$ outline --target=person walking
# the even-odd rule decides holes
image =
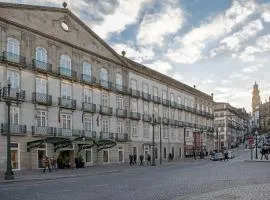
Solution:
[[[134,153],[133,158],[134,164],[136,164],[137,159],[137,155],[135,154]]]
[[[51,172],[50,163],[50,161],[48,157],[49,156],[45,156],[43,160],[43,167],[44,165],[43,173],[45,173],[46,169],[47,167],[48,169],[48,171]]]
[[[131,153],[129,156],[130,163],[130,167],[133,163],[133,155]]]
[[[140,160],[140,166],[143,166],[143,162],[144,156],[142,155],[141,154],[139,158]]]
[[[148,153],[147,158],[147,165],[151,164],[151,157]]]

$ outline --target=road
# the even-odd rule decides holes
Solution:
[[[148,200],[152,199],[157,200],[167,200],[192,199],[191,196],[196,196],[201,199],[198,195],[207,194],[214,191],[221,191],[225,188],[237,188],[241,186],[250,187],[257,184],[270,184],[270,175],[269,171],[270,163],[248,162],[243,161],[249,154],[249,152],[242,152],[239,158],[226,162],[215,161],[215,162],[198,160],[198,161],[187,163],[179,163],[165,167],[145,167],[127,170],[123,172],[117,171],[100,175],[95,175],[83,177],[77,177],[53,180],[49,180],[25,182],[18,182],[6,184],[0,184],[0,200],[17,200],[21,199],[28,200],[83,200],[99,200],[103,199],[110,200]],[[237,196],[241,195],[240,189]]]

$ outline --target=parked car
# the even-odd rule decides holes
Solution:
[[[219,161],[223,160],[223,154],[221,153],[215,153],[212,157],[212,159],[210,160],[215,161]]]

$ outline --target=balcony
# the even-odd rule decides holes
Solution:
[[[101,105],[100,108],[100,114],[105,115],[112,116],[112,107],[104,106]]]
[[[84,84],[92,85],[96,83],[96,78],[95,77],[84,74],[81,74],[81,82],[86,83]]]
[[[152,121],[152,117],[148,114],[143,114],[143,121],[146,122],[151,122]]]
[[[75,137],[81,137],[85,136],[85,131],[83,130],[76,129],[72,129],[72,136]]]
[[[148,93],[146,93],[142,92],[142,99],[148,101],[152,100],[151,99],[151,95]]]
[[[76,108],[76,100],[68,99],[67,99],[63,97],[59,97],[59,107],[68,109],[75,110]]]
[[[111,132],[100,132],[100,136],[99,139],[102,140],[114,140],[115,138],[115,134]]]
[[[52,104],[52,96],[50,95],[45,94],[41,93],[34,93],[36,92],[32,93],[32,102],[35,104],[40,104],[48,106],[51,106]]]
[[[163,118],[162,122],[163,122],[164,125],[169,125],[170,121],[169,118]]]
[[[225,123],[214,123],[214,126],[217,127],[224,127],[225,125]]]
[[[10,91],[8,87],[4,87],[2,93],[3,91],[2,96],[2,98],[5,99],[9,99],[13,100],[24,101],[25,99],[25,91],[20,89],[14,88],[10,88]]]
[[[190,122],[186,123],[186,126],[192,128],[192,126],[193,128],[192,123],[188,123]]]
[[[118,92],[122,94],[128,94],[129,92],[127,87],[122,85],[116,84],[115,87],[116,92]]]
[[[84,135],[85,137],[89,137],[95,139],[96,137],[96,132],[95,131],[85,130],[84,131]]]
[[[170,106],[173,108],[177,108],[177,103],[173,101],[170,101]]]
[[[127,116],[127,110],[121,109],[116,109],[116,115],[117,117],[126,118]]]
[[[35,136],[42,136],[40,137],[45,136],[43,137],[52,136],[57,136],[58,130],[58,129],[53,127],[49,127],[45,126],[45,127],[32,126],[32,135]]]
[[[153,102],[159,104],[161,103],[161,98],[157,96],[153,96]]]
[[[165,106],[169,106],[169,100],[165,99],[162,99],[162,104]]]
[[[179,103],[177,103],[177,108],[181,110],[184,110],[185,108],[185,106]]]
[[[27,132],[27,128],[26,125],[20,125],[14,124],[10,124],[10,134],[14,136],[26,136]],[[1,125],[1,131],[2,135],[6,135],[8,130],[8,125],[3,123]]]
[[[58,136],[69,137],[79,137],[84,136],[84,131],[82,130],[75,129],[71,129],[59,128],[58,131]]]
[[[140,91],[132,89],[131,87],[130,90],[130,95],[133,97],[140,98]]]
[[[171,127],[172,126],[178,126],[178,121],[176,120],[170,120]]]
[[[130,118],[134,120],[140,120],[141,118],[141,114],[137,112],[130,112]]]
[[[25,66],[26,62],[25,56],[24,58],[23,56],[8,52],[3,52],[3,58],[1,58],[5,61],[9,62],[14,63]]]
[[[193,108],[188,106],[186,106],[186,111],[191,112],[193,111]]]
[[[185,127],[185,122],[179,121],[178,122],[178,127]]]
[[[95,113],[96,111],[96,104],[89,103],[85,102],[82,103],[82,108],[84,112]]]
[[[59,67],[58,70],[58,74],[61,78],[62,77],[70,79],[75,80],[77,79],[77,72],[73,70],[67,68],[61,67]]]
[[[129,138],[129,134],[127,133],[117,133],[116,136],[116,140],[120,142],[123,141],[127,141],[131,138]]]
[[[107,89],[113,89],[113,86],[111,82],[104,80],[100,79],[102,80],[99,80],[99,83],[102,88]]]
[[[32,62],[32,66],[34,70],[42,72],[46,72],[51,73],[52,71],[52,64],[45,62],[40,61],[33,59]]]

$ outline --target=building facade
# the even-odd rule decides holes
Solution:
[[[228,103],[224,103],[220,102],[219,103],[215,103],[214,108],[214,113],[215,121],[214,119],[215,135],[215,149],[230,148],[232,148],[240,144],[243,140],[245,136],[249,131],[249,116],[247,112],[246,112],[244,108],[236,108],[232,106]]]
[[[0,3],[0,53],[0,81],[2,87],[11,84],[10,96],[15,99],[20,99],[21,103],[12,105],[10,114],[11,126],[11,143],[12,165],[13,169],[34,169],[42,167],[42,160],[45,155],[54,156],[58,159],[59,164],[68,162],[74,167],[74,158],[80,155],[84,158],[86,165],[127,162],[130,154],[142,155],[146,156],[153,150],[157,159],[167,160],[169,154],[173,155],[173,159],[181,159],[195,148],[209,148],[213,127],[213,97],[135,62],[119,55],[68,9],[15,4]],[[5,103],[0,101],[0,121],[1,125],[0,148],[0,170],[5,169],[6,161],[7,107]],[[2,91],[2,97],[7,96],[6,87]],[[195,134],[200,135],[199,139],[194,140]],[[152,134],[156,142],[152,145]]]
[[[255,126],[258,128],[258,132],[261,134],[268,134],[269,136],[270,132],[270,96],[268,102],[266,102],[260,105],[259,110],[259,126]]]
[[[260,93],[258,84],[255,82],[253,86],[252,97],[252,114],[254,114],[254,113],[259,107],[261,103]]]

